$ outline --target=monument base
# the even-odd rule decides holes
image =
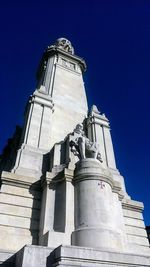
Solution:
[[[115,266],[121,267],[125,266],[130,267],[136,266],[143,267],[150,267],[150,255],[143,255],[128,253],[120,253],[112,251],[105,251],[103,250],[90,248],[73,246],[60,246],[53,250],[52,248],[39,246],[29,245],[24,246],[19,252],[17,252],[15,256],[14,261],[11,266],[18,267],[52,267],[56,266],[67,267],[76,267],[80,266],[85,267],[117,267]],[[2,267],[6,265],[4,261]],[[8,258],[6,262],[9,262]]]

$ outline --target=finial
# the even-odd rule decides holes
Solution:
[[[44,50],[44,55],[47,61],[47,56],[53,55],[54,53],[58,53],[58,52],[67,55],[65,56],[70,56],[70,58],[75,59],[76,59],[80,66],[82,71],[84,72],[86,69],[86,64],[84,60],[85,59],[83,59],[78,56],[74,55],[74,49],[70,41],[67,39],[63,37],[59,38],[58,38],[54,44],[47,47],[45,51]]]
[[[94,112],[98,114],[100,114],[100,112],[97,107],[96,105],[92,105],[91,109],[91,113]]]
[[[73,55],[74,53],[74,49],[70,41],[63,37],[59,38],[58,38],[55,43],[54,45],[50,46],[48,46],[48,48],[52,48],[53,47],[61,49]]]

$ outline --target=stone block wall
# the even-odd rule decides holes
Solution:
[[[0,245],[0,249],[11,250],[16,251],[22,247],[26,244],[38,244],[39,226],[40,213],[41,201],[41,195],[40,186],[39,182],[35,182],[33,178],[14,174],[13,173],[3,172],[1,179],[0,202],[0,230],[1,234]]]
[[[129,245],[128,249],[129,251],[134,253],[136,250],[136,254],[137,252],[140,254],[149,253],[149,244],[146,230],[142,212],[143,210],[143,205],[141,202],[130,200],[132,199],[124,200],[123,199],[122,208],[123,206],[123,211],[125,228],[127,236],[128,243]]]

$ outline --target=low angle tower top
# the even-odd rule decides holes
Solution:
[[[1,216],[0,231],[0,262],[11,262],[13,267],[53,267],[58,265],[63,267],[72,266],[113,266],[150,266],[150,250],[143,217],[143,203],[134,200],[128,195],[123,177],[117,167],[115,157],[108,118],[94,105],[88,110],[85,86],[83,80],[83,75],[87,65],[84,60],[75,54],[74,49],[70,41],[65,38],[58,38],[54,44],[49,46],[44,52],[37,71],[37,85],[26,106],[24,123],[22,127],[17,127],[13,136],[9,141],[2,154],[0,164],[1,176],[0,199],[0,212]]]

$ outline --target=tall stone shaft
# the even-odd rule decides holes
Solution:
[[[56,42],[56,45],[48,47],[44,54],[39,67],[38,74],[38,78],[39,82],[38,87],[38,91],[52,98],[53,104],[54,104],[52,117],[51,132],[50,144],[48,148],[49,149],[57,142],[59,142],[65,138],[67,134],[73,131],[77,123],[82,122],[87,116],[88,109],[84,85],[82,75],[86,68],[84,60],[73,54],[74,52],[73,50],[69,53],[62,49],[60,49],[60,43],[58,46]],[[46,143],[44,139],[44,145],[40,147],[45,149]]]
[[[47,48],[42,57],[37,73],[37,87],[30,98],[25,111],[25,122],[23,128],[17,127],[13,137],[4,151],[0,161],[0,255],[0,263],[5,262],[2,266],[25,267],[68,266],[99,267],[120,266],[150,267],[150,249],[142,213],[143,209],[143,203],[134,200],[127,194],[124,181],[117,168],[108,118],[93,105],[90,111],[88,112],[85,90],[82,75],[86,68],[84,60],[74,54],[74,50],[70,42],[64,38],[59,38],[54,45]]]
[[[70,52],[63,49],[63,42],[67,42],[65,38],[60,38],[55,45],[48,47],[44,53],[37,72],[37,77],[38,81],[37,88],[30,99],[26,111],[25,123],[21,140],[21,147],[18,153],[15,166],[13,172],[22,174],[27,173],[28,175],[40,177],[42,166],[42,159],[43,155],[47,154],[53,146],[56,143],[64,140],[68,133],[72,132],[77,123],[82,123],[87,116],[88,108],[84,85],[82,75],[86,68],[84,60],[74,54],[73,48],[70,43]]]

